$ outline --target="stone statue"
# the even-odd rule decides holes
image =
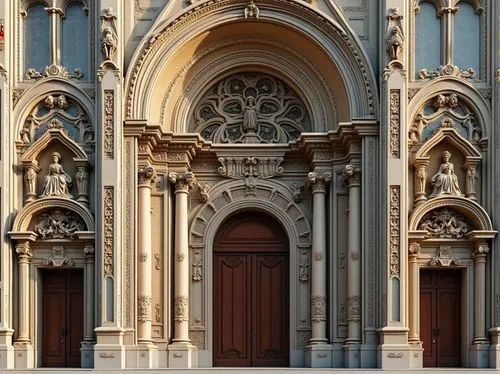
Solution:
[[[52,155],[52,162],[49,166],[49,172],[44,181],[43,191],[40,197],[54,196],[73,197],[69,192],[69,188],[71,185],[72,180],[70,176],[65,172],[61,164],[59,163],[62,158],[58,152],[54,152]]]
[[[250,132],[254,134],[257,130],[257,111],[255,105],[255,100],[253,96],[249,96],[246,101],[245,111],[244,112],[243,127],[243,131],[246,133]]]
[[[446,195],[463,196],[460,190],[457,177],[454,172],[454,165],[449,161],[451,157],[451,152],[446,151],[441,155],[442,162],[438,171],[431,179],[431,183],[433,188],[432,194],[428,197],[431,198],[436,197],[442,195]]]
[[[102,32],[101,43],[102,50],[106,60],[111,60],[115,53],[117,48],[117,39],[114,34],[113,30],[109,27],[105,27]]]
[[[250,0],[248,4],[245,8],[244,11],[244,15],[245,19],[250,18],[259,18],[260,9],[257,7],[254,1],[255,0]]]
[[[386,41],[387,45],[386,48],[391,60],[397,60],[402,53],[404,41],[402,32],[400,26],[394,26],[389,29],[389,34]]]

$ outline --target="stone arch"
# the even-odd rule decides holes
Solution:
[[[126,118],[147,118],[154,123],[159,122],[159,109],[153,109],[152,98],[163,95],[168,82],[162,81],[167,64],[166,60],[176,57],[189,42],[198,38],[208,37],[204,32],[218,30],[230,25],[232,29],[246,23],[259,24],[288,30],[289,34],[309,41],[307,45],[315,50],[308,55],[313,59],[315,54],[322,54],[323,62],[336,71],[335,82],[322,83],[321,87],[324,92],[321,103],[326,109],[331,106],[327,89],[328,85],[334,86],[340,106],[348,107],[347,115],[341,116],[340,120],[350,120],[354,118],[374,118],[377,114],[377,96],[374,76],[367,58],[358,40],[349,28],[344,18],[339,14],[337,22],[306,3],[266,0],[259,2],[260,14],[258,19],[244,20],[243,11],[248,2],[244,0],[216,0],[194,4],[168,20],[157,22],[157,27],[148,34],[133,59],[126,81]],[[176,59],[176,72],[179,65],[189,74],[192,67]],[[183,84],[189,77],[182,76],[176,78],[176,83]],[[166,9],[160,18],[168,16],[170,9]],[[286,19],[282,17],[284,11],[288,14]],[[191,50],[190,57],[198,51]],[[191,32],[184,32],[187,27]],[[326,78],[331,73],[324,73]],[[196,29],[196,35],[191,31]]]
[[[424,215],[436,209],[447,207],[452,209],[464,215],[470,221],[473,226],[474,230],[492,233],[494,232],[491,220],[484,208],[475,202],[469,199],[458,197],[448,197],[444,198],[435,198],[416,207],[409,219],[409,231],[419,231],[418,227]]]
[[[224,181],[215,186],[211,191],[209,199],[192,219],[189,232],[190,249],[196,248],[203,250],[203,269],[205,309],[203,314],[207,330],[205,347],[212,350],[212,325],[213,313],[210,302],[213,296],[212,278],[208,275],[213,266],[212,261],[213,245],[215,237],[219,229],[226,219],[232,215],[246,210],[256,212],[263,212],[280,224],[287,236],[290,248],[290,305],[295,305],[299,297],[297,286],[299,275],[299,249],[307,249],[310,257],[310,249],[312,244],[311,229],[308,219],[297,204],[293,202],[292,193],[284,187],[270,181],[260,180],[254,190],[255,196],[251,197],[246,196],[247,187],[242,179],[233,181]],[[290,316],[290,347],[293,348],[296,341],[298,318],[297,312],[292,308]]]
[[[85,224],[87,232],[95,232],[95,227],[94,218],[89,210],[77,202],[73,200],[61,197],[53,196],[49,197],[41,198],[30,204],[27,204],[16,216],[13,223],[11,234],[14,233],[27,232],[33,219],[45,211],[52,209],[59,208],[67,210],[79,216]]]

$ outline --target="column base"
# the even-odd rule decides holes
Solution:
[[[490,355],[489,353],[490,361],[490,368],[500,368],[500,327],[494,327],[489,330],[490,336],[491,336]]]
[[[84,368],[93,368],[94,366],[94,348],[95,342],[91,341],[83,341],[81,347],[80,351],[81,353],[81,367]]]
[[[490,346],[487,341],[474,343],[470,346],[469,353],[469,367],[474,368],[489,368],[490,366],[489,358],[490,354]]]
[[[138,368],[159,368],[159,362],[158,347],[151,343],[152,344],[140,344],[138,347],[138,361],[137,359],[138,364]]]
[[[361,359],[360,354],[361,342],[348,342],[343,346],[344,352],[344,367],[349,368],[361,368]]]
[[[34,368],[34,349],[33,345],[29,344],[21,343],[14,343],[14,353],[15,351],[14,365],[16,369],[29,369]]]
[[[407,342],[408,328],[397,326],[389,326],[376,330],[379,334],[380,345],[378,347],[378,355],[377,359],[378,367],[384,369],[397,369],[401,370],[410,368],[411,366],[410,350]]]
[[[113,327],[99,327],[94,330],[95,332],[97,342],[94,347],[94,369],[123,369],[126,367],[125,362],[126,357],[125,350],[123,343],[124,329]]]
[[[408,345],[410,352],[410,368],[423,368],[423,349],[422,342],[418,341],[419,342],[410,342]]]
[[[375,328],[365,328],[365,339],[364,344],[361,345],[360,352],[361,361],[360,366],[362,368],[375,368],[377,365],[377,355],[378,339],[377,332]]]
[[[305,354],[305,366],[311,368],[330,368],[332,365],[332,345],[325,343],[320,343],[318,344],[308,345],[304,348]]]
[[[7,328],[0,328],[0,369],[10,369],[14,368],[14,348],[12,344],[12,336],[15,330]]]
[[[167,347],[168,355],[168,368],[194,368],[198,367],[198,352],[197,347],[189,343],[173,343]]]

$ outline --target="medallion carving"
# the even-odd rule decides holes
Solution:
[[[197,105],[194,114],[195,127],[191,131],[198,132],[204,139],[219,143],[286,143],[297,139],[303,131],[310,131],[310,121],[304,104],[298,95],[287,85],[279,79],[264,74],[251,72],[233,75],[212,86]]]
[[[52,250],[52,256],[43,260],[43,264],[47,266],[51,266],[58,267],[67,266],[69,267],[74,266],[74,262],[71,258],[67,257],[66,249],[62,246],[54,246]]]
[[[419,230],[427,230],[427,237],[434,238],[449,238],[458,239],[464,237],[468,232],[472,230],[471,226],[467,222],[464,216],[461,214],[448,208],[440,208],[425,214],[418,226]]]
[[[77,232],[84,231],[86,226],[79,216],[69,211],[60,209],[56,209],[48,213],[41,214],[38,222],[34,227],[33,231],[43,239],[73,239],[77,237]]]

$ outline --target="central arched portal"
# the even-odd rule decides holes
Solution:
[[[213,366],[289,366],[289,250],[287,237],[282,227],[270,217],[261,213],[245,212],[230,217],[220,228],[215,238],[213,255],[214,277],[214,337]]]

